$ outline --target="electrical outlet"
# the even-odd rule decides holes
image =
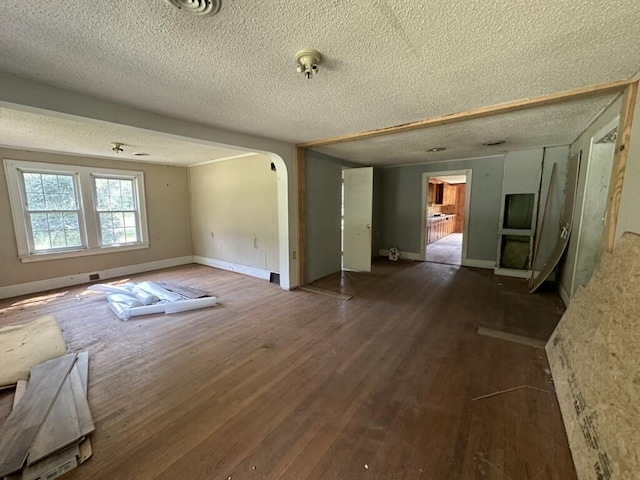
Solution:
[[[92,281],[99,280],[100,278],[99,274],[97,273],[93,274],[90,274],[89,276],[89,280]]]
[[[292,259],[295,260],[297,258],[296,251],[293,251],[292,254]]]

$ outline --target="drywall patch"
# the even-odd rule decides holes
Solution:
[[[640,235],[625,233],[613,254],[605,253],[587,286],[577,292],[548,343],[546,348],[578,477],[591,480],[634,479],[640,469],[640,443],[637,433],[640,429],[640,360],[637,354],[637,346],[640,339],[640,325],[637,320],[640,316]]]

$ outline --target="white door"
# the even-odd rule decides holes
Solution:
[[[369,167],[348,169],[343,170],[344,188],[344,218],[343,241],[343,269],[347,270],[371,272],[372,228],[373,180],[373,168]]]

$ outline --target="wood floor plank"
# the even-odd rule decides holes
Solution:
[[[482,327],[478,327],[477,334],[499,339],[533,347],[533,348],[544,349],[546,342],[542,340],[535,339],[519,335],[512,334],[510,333],[492,329]]]
[[[168,290],[179,294],[183,296],[191,299],[195,299],[204,297],[209,296],[208,292],[192,287],[184,285],[180,285],[173,282],[163,281],[161,282],[157,282],[158,285]]]
[[[0,476],[8,475],[18,470],[23,466],[33,442],[58,395],[76,359],[76,354],[70,354],[53,360],[49,360],[31,370],[43,373],[41,381],[31,383],[20,401],[0,429]]]
[[[333,480],[354,479],[492,480],[497,479],[576,480],[555,394],[523,391],[472,401],[482,395],[524,384],[548,389],[547,363],[543,351],[477,335],[478,326],[541,340],[549,336],[562,314],[562,301],[554,294],[528,295],[526,280],[497,278],[490,271],[438,264],[376,260],[371,273],[344,272],[315,282],[321,288],[354,296],[348,303],[302,291],[287,292],[263,281],[194,264],[125,278],[121,281],[164,281],[197,286],[215,293],[221,304],[213,309],[175,315],[140,318],[123,323],[112,317],[103,298],[79,287],[52,293],[48,301],[20,311],[11,301],[0,301],[0,322],[22,322],[49,311],[59,318],[69,349],[91,351],[89,401],[97,431],[91,436],[96,452],[92,459],[66,475],[69,480],[125,478],[172,480],[176,478]]]
[[[75,401],[75,397],[71,380],[74,370],[77,376],[77,370],[74,365],[62,386],[41,428],[33,442],[27,458],[27,465],[32,465],[48,456],[73,444],[79,442],[83,435],[81,431]],[[43,379],[34,374],[32,382],[36,384]]]

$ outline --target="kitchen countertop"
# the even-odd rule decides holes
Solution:
[[[431,221],[435,220],[451,218],[457,216],[454,214],[444,214],[440,215],[436,215],[428,216],[427,219],[428,222]]]

